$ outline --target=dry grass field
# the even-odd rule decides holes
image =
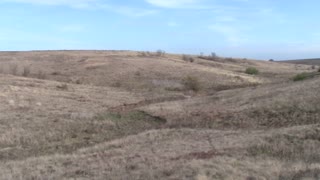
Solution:
[[[0,179],[28,179],[32,180],[53,179],[174,179],[207,180],[211,179],[278,180],[320,179],[320,73],[311,65],[299,65],[284,63],[231,58],[214,58],[128,51],[31,51],[29,52],[0,52]],[[256,69],[258,73],[246,73],[247,68]],[[306,73],[301,79],[295,80],[295,75]]]
[[[280,61],[282,62],[289,63],[298,64],[313,65],[318,65],[319,67],[320,63],[320,59],[318,58],[314,58],[316,59],[306,59],[294,60]]]

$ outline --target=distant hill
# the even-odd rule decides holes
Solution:
[[[279,61],[282,62],[291,63],[295,64],[299,64],[312,65],[320,65],[320,58],[315,58],[313,59],[305,59],[293,60]]]

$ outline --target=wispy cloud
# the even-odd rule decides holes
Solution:
[[[229,25],[221,24],[217,23],[209,26],[209,29],[214,31],[217,33],[218,33],[224,37],[228,43],[232,46],[238,46],[247,41],[247,38],[243,37],[243,35],[241,31],[237,28],[233,26]]]
[[[29,4],[46,5],[59,5],[68,6],[76,8],[86,8],[92,6],[92,4],[97,3],[98,3],[98,0],[0,0],[0,3],[5,3],[3,2],[9,3],[7,2],[14,3],[22,3]]]
[[[152,9],[148,9],[137,7],[126,6],[118,5],[115,4],[110,2],[106,2],[102,0],[0,0],[0,3],[16,3],[31,4],[35,5],[54,6],[66,6],[72,8],[80,9],[93,10],[102,10],[112,12],[123,15],[131,17],[141,17],[151,15],[156,13],[157,11]]]
[[[138,8],[126,6],[119,6],[105,5],[104,4],[103,9],[110,11],[130,17],[142,17],[152,15],[157,13],[158,11],[151,9]]]
[[[231,15],[223,15],[215,17],[215,20],[218,22],[233,22],[237,20],[236,17],[235,17]]]
[[[201,7],[200,2],[202,0],[144,0],[148,3],[154,6],[165,8],[199,8]]]

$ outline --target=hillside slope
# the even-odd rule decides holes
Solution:
[[[193,62],[183,60],[183,55],[167,54],[160,56],[156,54],[128,51],[34,51],[30,52],[0,52],[0,179],[199,179],[296,179],[320,177],[319,131],[320,101],[319,97],[320,79],[318,75],[304,81],[293,82],[292,77],[299,73],[316,71],[309,65],[303,65],[229,58],[206,59],[192,56]],[[253,67],[259,70],[259,74],[251,75],[244,73],[247,67]]]
[[[294,60],[280,61],[282,62],[296,64],[312,65],[320,65],[320,58],[315,58],[313,59],[308,59]]]
[[[199,130],[185,129],[167,129],[148,131],[143,133],[80,150],[68,155],[56,155],[32,158],[21,161],[13,161],[0,164],[0,178],[5,179],[41,179],[45,177],[49,179],[160,179],[194,179],[198,180],[209,179],[269,179],[273,180],[280,179],[299,179],[319,177],[319,161],[320,155],[318,150],[320,146],[319,137],[320,126],[307,126],[277,130],[244,132],[238,131]]]

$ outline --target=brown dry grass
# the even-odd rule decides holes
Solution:
[[[194,179],[198,180],[215,179],[316,179],[320,176],[319,131],[320,107],[319,90],[320,81],[318,77],[299,82],[294,82],[290,79],[297,73],[314,71],[310,66],[227,58],[220,58],[210,61],[194,57],[192,63],[183,60],[181,55],[167,54],[160,56],[142,56],[140,52],[126,51],[36,51],[32,52],[0,52],[0,179]],[[188,77],[197,78],[198,92],[187,87],[183,81]],[[252,76],[244,73],[247,67],[256,67],[260,75]]]
[[[228,128],[236,129],[241,128],[247,129],[288,127],[298,125],[313,124],[318,123],[320,116],[320,97],[318,91],[320,87],[320,79],[316,78],[297,83],[291,82],[271,85],[267,85],[251,88],[245,88],[220,92],[212,96],[201,97],[172,102],[165,102],[142,107],[141,109],[151,114],[167,119],[169,127],[182,127],[221,128],[223,129]]]
[[[43,177],[50,179],[71,179],[69,178],[96,179],[235,179],[245,179],[249,178],[260,179],[290,179],[290,177],[303,176],[315,177],[319,175],[320,164],[316,158],[311,161],[303,158],[311,156],[314,157],[319,157],[319,152],[315,150],[319,145],[319,141],[310,137],[309,131],[319,131],[319,127],[306,126],[304,127],[279,130],[263,131],[253,131],[249,132],[237,131],[199,130],[186,129],[170,130],[166,129],[150,131],[118,140],[79,150],[69,155],[56,155],[46,156],[18,161],[13,161],[1,164],[0,172],[2,179],[40,179]],[[281,140],[275,144],[271,144],[279,139],[285,139],[290,136],[294,140],[286,143],[299,150],[293,151],[286,146]],[[294,146],[300,146],[300,143],[308,144],[311,139],[316,146],[310,145],[301,150]],[[265,145],[266,149],[258,149],[253,147],[259,146],[263,143],[271,143]],[[268,153],[270,149],[274,152],[280,151],[281,153],[274,155]],[[301,141],[296,144],[295,140]],[[288,156],[298,157],[293,158]]]

